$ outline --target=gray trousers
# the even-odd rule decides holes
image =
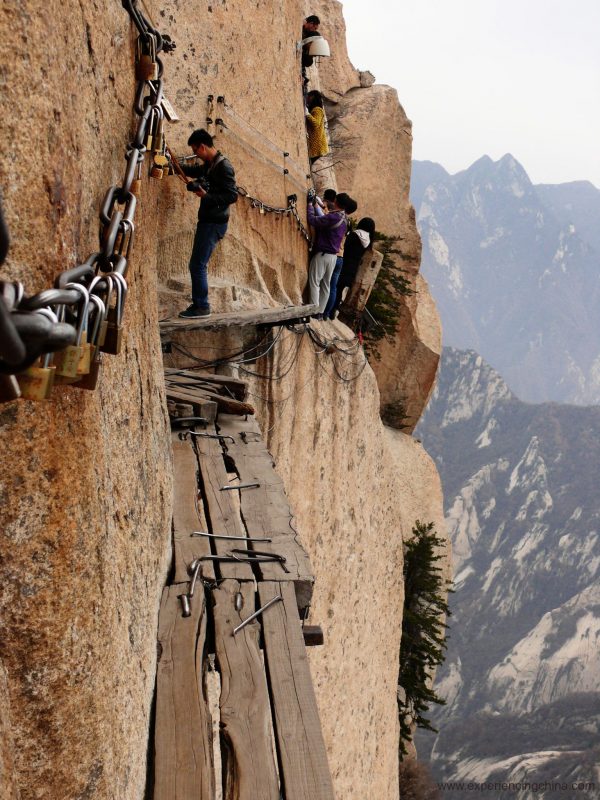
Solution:
[[[336,254],[325,254],[318,252],[312,257],[309,268],[309,282],[310,304],[319,306],[319,313],[324,313],[329,297],[331,277],[335,267],[337,258]]]

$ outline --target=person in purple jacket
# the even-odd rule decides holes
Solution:
[[[346,209],[351,198],[345,193],[338,193],[336,197],[331,211],[323,216],[318,216],[315,207],[316,198],[309,196],[307,211],[308,221],[315,231],[315,239],[312,250],[313,255],[310,262],[308,282],[311,305],[318,305],[319,310],[317,316],[322,317],[329,299],[330,283],[332,274],[336,265],[337,254],[345,237],[347,228]]]

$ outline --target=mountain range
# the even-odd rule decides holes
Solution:
[[[442,318],[444,344],[461,349],[474,349],[499,371],[522,400],[539,403],[548,400],[581,404],[600,402],[600,191],[587,181],[553,185],[534,185],[521,165],[509,154],[495,162],[486,155],[463,171],[451,176],[439,163],[414,161],[410,193],[423,243],[422,272],[429,283]]]

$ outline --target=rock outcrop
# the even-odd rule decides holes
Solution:
[[[172,308],[186,303],[187,265],[198,204],[173,177],[156,183],[144,175],[130,272],[123,353],[107,361],[97,393],[61,388],[45,403],[17,402],[0,407],[0,426],[5,444],[0,472],[2,499],[0,700],[2,790],[23,798],[134,800],[143,795],[154,676],[158,603],[170,561],[171,468],[158,329],[158,300]],[[421,447],[402,432],[385,430],[380,422],[378,381],[388,395],[401,396],[419,416],[435,375],[437,321],[423,288],[401,311],[405,341],[385,354],[390,381],[361,368],[361,351],[341,324],[320,326],[322,335],[348,340],[351,357],[316,353],[308,337],[288,332],[256,370],[270,379],[250,378],[259,416],[285,481],[318,577],[312,618],[325,626],[327,646],[311,659],[338,798],[398,797],[396,687],[402,607],[402,544],[416,517],[441,523],[441,495],[435,471]],[[3,204],[14,242],[1,277],[24,282],[29,293],[50,286],[57,271],[77,264],[97,247],[98,208],[106,187],[123,179],[125,149],[132,132],[134,33],[121,4],[8,0],[1,61],[4,89],[0,102],[6,144],[0,157]],[[177,51],[164,57],[166,94],[183,120],[167,129],[168,144],[182,154],[191,129],[207,125],[236,167],[237,180],[257,202],[239,198],[228,233],[210,265],[215,308],[300,303],[306,278],[307,243],[295,218],[260,206],[285,209],[288,195],[297,194],[301,219],[308,171],[297,44],[303,13],[293,1],[257,4],[249,21],[246,3],[214,3],[202,12],[178,0],[145,3],[156,25],[176,39]],[[345,121],[359,129],[367,107],[374,116],[365,141],[340,177],[361,201],[361,212],[377,215],[402,242],[403,262],[416,274],[419,245],[408,201],[410,138],[408,124],[392,90],[365,84],[351,64],[333,57],[326,73],[345,105]],[[384,186],[373,181],[369,152],[387,153],[388,175]],[[326,19],[342,34],[341,4],[332,3]],[[211,339],[214,352],[230,349],[228,341]],[[386,211],[389,196],[396,198],[396,208]],[[191,349],[207,346],[191,338]]]

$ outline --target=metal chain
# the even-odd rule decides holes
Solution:
[[[100,206],[100,249],[79,266],[59,273],[55,281],[55,287],[28,298],[21,283],[0,282],[0,402],[15,399],[39,372],[51,373],[49,354],[64,350],[63,372],[57,371],[63,382],[82,388],[93,389],[96,382],[85,378],[98,373],[102,352],[118,355],[121,345],[121,328],[127,291],[126,275],[135,230],[134,219],[137,203],[134,185],[147,149],[156,150],[165,143],[162,134],[163,64],[157,53],[172,51],[175,47],[169,36],[159,33],[139,9],[136,0],[122,0],[122,4],[138,31],[136,66],[137,86],[133,110],[139,117],[136,133],[125,154],[126,166],[122,185],[109,187]],[[8,230],[0,206],[0,266],[4,262],[9,246]],[[70,373],[64,363],[68,355],[75,361]],[[33,366],[40,356],[43,360],[39,368]],[[24,393],[35,400],[43,397]],[[14,375],[19,375],[19,386],[14,379]],[[53,378],[46,393],[48,397]]]

